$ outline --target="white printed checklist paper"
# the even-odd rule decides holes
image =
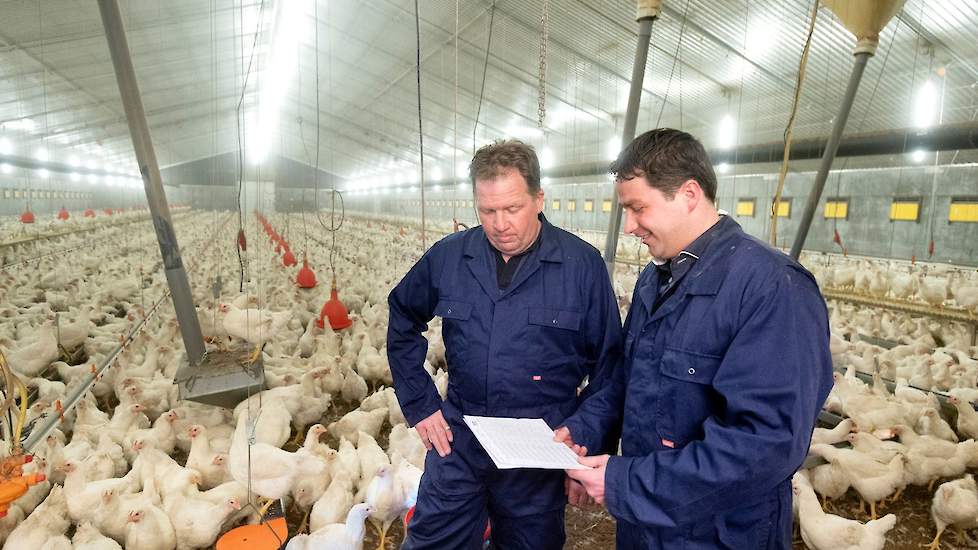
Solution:
[[[578,462],[576,454],[564,444],[553,440],[553,432],[543,419],[506,418],[463,415],[464,421],[499,469],[531,468],[548,469],[588,469]]]

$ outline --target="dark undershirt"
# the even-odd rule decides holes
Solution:
[[[504,290],[509,287],[519,270],[525,259],[533,252],[538,249],[542,234],[542,227],[536,239],[530,247],[521,254],[513,256],[507,261],[503,258],[503,254],[490,244],[490,248],[494,255],[496,260],[496,267],[497,283],[500,290]]]

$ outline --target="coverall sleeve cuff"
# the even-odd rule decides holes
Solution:
[[[606,466],[605,479],[605,505],[610,514],[617,519],[624,520],[631,523],[636,523],[635,518],[628,512],[626,504],[628,488],[628,474],[631,469],[634,458],[617,456],[611,456]]]
[[[407,406],[402,406],[402,411],[410,426],[413,427],[419,422],[429,417],[437,411],[441,409],[441,401],[437,394],[435,396],[427,395],[423,398],[416,401]]]
[[[588,450],[590,455],[600,452],[600,441],[595,438],[587,427],[586,423],[575,414],[565,420],[562,425],[568,429],[575,444],[585,446]]]

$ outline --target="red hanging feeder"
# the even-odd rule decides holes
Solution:
[[[334,277],[332,284],[330,299],[324,305],[316,325],[320,328],[325,328],[325,320],[328,319],[330,327],[334,330],[341,330],[347,328],[352,325],[352,320],[349,318],[347,309],[339,299]]]
[[[285,253],[283,256],[283,266],[290,267],[296,265],[297,261],[293,253],[289,247],[285,244]]]
[[[56,217],[60,220],[68,220],[70,216],[69,217],[69,213],[64,206],[62,206],[59,211]]]
[[[83,214],[84,217],[89,218],[94,218],[96,215],[93,209],[90,208],[86,208]]]
[[[317,282],[315,273],[309,267],[306,255],[304,254],[303,266],[299,271],[296,277],[296,284],[301,288],[308,289],[316,287]]]
[[[20,215],[20,221],[24,224],[31,224],[35,223],[35,217],[32,211],[26,210]]]
[[[104,211],[106,215],[110,215],[110,217],[113,213],[113,209],[111,208],[105,208]]]

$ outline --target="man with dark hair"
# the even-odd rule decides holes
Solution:
[[[469,170],[481,226],[450,235],[433,245],[389,295],[388,355],[398,399],[408,422],[414,426],[428,449],[416,507],[402,549],[431,549],[480,548],[487,518],[491,519],[493,544],[500,549],[560,549],[564,544],[565,473],[558,470],[498,470],[462,420],[462,415],[542,418],[555,428],[578,407],[578,388],[587,375],[593,380],[586,391],[593,391],[621,359],[621,327],[617,304],[604,263],[594,247],[549,223],[542,213],[544,194],[540,187],[540,167],[533,148],[519,141],[502,141],[483,147],[476,153]],[[422,334],[433,316],[441,316],[449,376],[448,397],[443,403],[423,365],[428,345]]]
[[[827,308],[813,277],[792,259],[744,233],[735,221],[717,211],[714,201],[717,181],[702,145],[689,134],[668,128],[643,133],[624,149],[612,167],[625,217],[625,230],[647,245],[654,259],[639,277],[625,325],[624,366],[614,371],[613,380],[591,395],[554,435],[557,440],[593,448],[612,430],[622,428],[621,456],[587,456],[579,460],[593,469],[568,471],[617,519],[617,548],[636,549],[710,548],[741,549],[787,549],[791,547],[791,476],[805,459],[817,414],[832,385]]]

